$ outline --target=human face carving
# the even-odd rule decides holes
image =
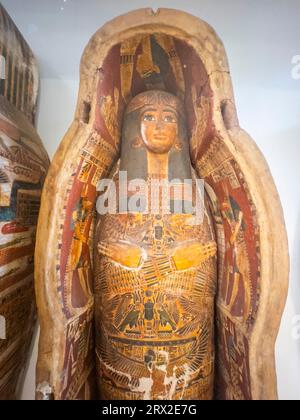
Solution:
[[[167,154],[175,144],[178,131],[178,119],[174,110],[166,105],[156,105],[151,106],[143,112],[141,122],[141,133],[144,144],[150,152],[158,154]]]

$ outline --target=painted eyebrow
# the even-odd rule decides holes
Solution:
[[[151,108],[146,110],[143,112],[143,115],[147,113],[148,112],[154,112],[157,110],[155,108]]]
[[[163,112],[166,112],[174,114],[176,116],[177,115],[176,112],[175,112],[172,110],[168,109],[164,109]]]

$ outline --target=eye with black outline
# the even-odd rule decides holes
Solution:
[[[174,116],[170,115],[166,115],[163,117],[163,121],[169,123],[176,123],[176,118]]]
[[[152,122],[157,120],[156,119],[154,115],[152,114],[145,114],[143,117],[143,121],[148,121]]]

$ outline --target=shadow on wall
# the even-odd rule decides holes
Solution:
[[[35,400],[35,372],[37,359],[38,345],[39,331],[39,327],[38,323],[37,323],[33,337],[30,350],[30,357],[27,361],[25,368],[24,376],[20,382],[19,387],[20,393],[19,393],[21,400]]]
[[[73,120],[77,99],[79,80],[42,79],[41,78],[40,97],[37,118],[37,122],[38,132],[41,137],[51,160],[68,128]]]
[[[290,292],[291,298],[294,305],[295,311],[295,315],[292,321],[293,323],[293,330],[292,335],[297,344],[297,353],[300,358],[300,276],[295,274],[299,273],[300,251],[300,214],[299,214],[296,226],[296,231],[299,234],[295,236],[293,247],[293,251],[291,254],[291,273]]]

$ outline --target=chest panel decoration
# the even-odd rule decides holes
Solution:
[[[172,9],[141,9],[111,21],[96,33],[88,45],[82,59],[79,98],[75,119],[59,147],[47,177],[41,212],[44,222],[39,224],[37,242],[37,292],[41,331],[37,378],[37,398],[44,399],[213,399],[273,399],[277,397],[274,357],[274,346],[287,291],[288,261],[286,234],[279,198],[266,162],[250,137],[240,128],[235,108],[229,69],[223,45],[211,27],[193,16]],[[178,189],[170,194],[170,212],[166,214],[162,193],[152,212],[124,211],[123,207],[133,203],[146,206],[154,200],[148,188],[154,181],[175,180]],[[194,210],[202,207],[203,218],[200,224],[191,223],[193,211],[175,211],[180,189],[185,179],[191,179],[191,195],[186,200]],[[205,189],[201,206],[194,196],[198,178],[203,180]],[[143,181],[138,201],[128,186],[134,186],[136,180]],[[114,212],[99,211],[98,203],[109,203]],[[121,176],[125,171],[128,182],[124,201]],[[96,188],[103,180],[107,189]]]
[[[36,63],[31,51],[5,10],[0,6],[0,55],[2,64],[0,84],[0,325],[0,399],[12,399],[17,398],[36,319],[36,310],[33,275],[34,269],[34,255],[36,228],[43,184],[49,162],[45,151],[33,125],[35,115],[38,85],[38,77]]]

